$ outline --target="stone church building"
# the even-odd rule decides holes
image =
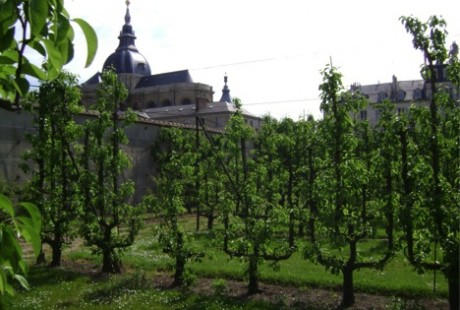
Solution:
[[[152,75],[148,61],[137,49],[135,43],[136,36],[131,25],[131,19],[128,6],[125,17],[125,22],[119,37],[119,45],[115,52],[108,56],[102,69],[113,67],[119,78],[127,88],[129,94],[125,108],[130,107],[136,111],[138,118],[126,131],[130,143],[122,147],[131,160],[131,168],[123,172],[123,178],[128,178],[134,181],[135,185],[134,203],[140,201],[145,193],[150,192],[154,185],[152,179],[156,169],[156,164],[152,156],[151,148],[162,127],[178,127],[192,130],[196,129],[196,118],[198,117],[208,130],[215,133],[221,132],[236,108],[232,101],[226,77],[219,102],[213,100],[214,93],[212,87],[208,85],[194,82],[188,70],[156,74]],[[36,115],[24,110],[13,111],[0,108],[0,181],[7,181],[19,184],[23,183],[29,179],[30,175],[25,174],[19,167],[23,161],[20,157],[31,148],[26,136],[37,131],[34,121]],[[94,112],[90,111],[89,107],[96,99],[96,94],[101,74],[97,73],[81,85],[82,97],[82,103],[88,110],[75,116],[76,121],[82,123],[89,118],[95,117]],[[257,130],[261,124],[261,119],[244,110],[243,114],[246,122]]]
[[[206,127],[217,129],[223,129],[228,120],[236,108],[232,101],[227,83],[227,76],[225,76],[221,97],[219,101],[214,101],[213,97],[214,93],[213,88],[209,85],[194,82],[188,70],[184,70],[157,74],[152,75],[151,69],[148,60],[140,53],[135,44],[136,37],[132,26],[128,0],[124,24],[118,38],[119,44],[115,51],[107,57],[102,69],[114,68],[119,78],[130,92],[125,106],[138,112],[139,118],[172,122],[193,125],[196,121],[196,116],[200,118]],[[95,101],[98,84],[101,80],[99,71],[82,85],[82,103],[87,107]],[[243,114],[247,123],[257,130],[260,128],[261,122],[260,118],[243,109]]]

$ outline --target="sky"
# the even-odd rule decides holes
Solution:
[[[398,80],[420,80],[420,66],[423,62],[423,55],[412,47],[412,39],[399,20],[400,16],[414,16],[425,22],[431,15],[440,15],[446,20],[448,33],[447,43],[460,42],[460,19],[458,14],[460,6],[459,0],[386,0],[382,1],[366,0],[323,0],[319,1],[293,0],[131,0],[130,8],[131,22],[137,38],[136,45],[140,53],[146,57],[154,74],[188,69],[195,82],[211,85],[214,91],[214,100],[219,101],[224,83],[224,74],[228,75],[228,85],[232,96],[240,98],[244,108],[255,115],[262,116],[268,114],[279,119],[286,117],[296,119],[310,115],[321,119],[319,92],[318,87],[322,81],[321,70],[331,63],[343,74],[343,84],[347,89],[355,81],[363,85],[390,82],[394,74]],[[101,69],[105,60],[118,46],[118,36],[124,23],[126,5],[124,0],[69,0],[65,3],[71,17],[83,18],[92,25],[98,35],[99,45],[96,57],[92,65],[85,69],[86,49],[82,33],[76,28],[76,56],[67,69],[79,76],[82,83]]]

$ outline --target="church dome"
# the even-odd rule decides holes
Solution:
[[[119,47],[104,61],[103,69],[107,69],[113,66],[117,74],[124,74],[122,73],[134,74],[143,76],[147,76],[151,75],[151,72],[149,64],[146,58],[140,53],[135,45],[135,41],[136,37],[130,23],[131,19],[129,11],[129,1],[127,1],[127,8],[125,18],[125,22],[120,33],[119,40]]]

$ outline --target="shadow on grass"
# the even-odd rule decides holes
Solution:
[[[28,279],[32,286],[37,287],[45,285],[55,285],[60,284],[63,282],[68,282],[75,281],[76,279],[84,277],[84,275],[80,273],[74,271],[70,271],[59,267],[53,268],[46,266],[33,266],[29,271],[28,275]]]

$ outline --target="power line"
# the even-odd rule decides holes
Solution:
[[[226,67],[233,66],[242,65],[261,62],[266,62],[270,61],[286,59],[293,58],[297,58],[309,56],[317,54],[319,54],[319,52],[314,52],[309,54],[289,55],[275,57],[256,59],[245,61],[230,63],[214,65],[207,66],[188,69],[192,71],[206,70],[210,69]]]
[[[274,104],[280,104],[297,102],[316,101],[320,100],[320,98],[301,98],[297,99],[281,100],[274,101],[256,102],[248,103],[244,103],[243,101],[243,108],[244,106],[253,105]]]

